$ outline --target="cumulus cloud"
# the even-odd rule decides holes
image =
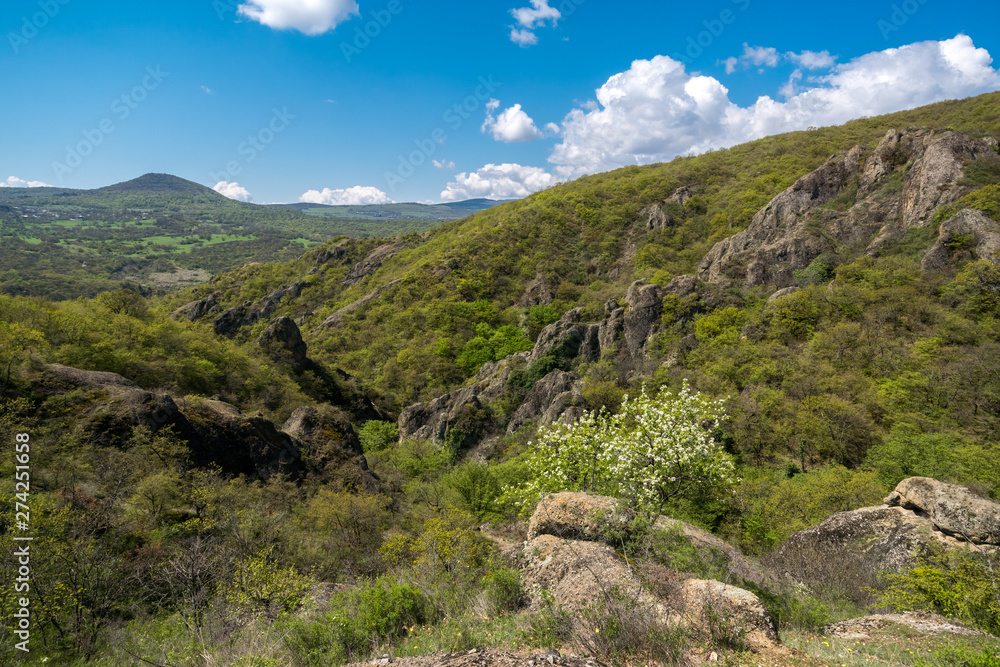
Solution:
[[[516,143],[527,142],[547,136],[546,132],[552,134],[553,127],[558,132],[558,127],[551,123],[546,126],[544,132],[538,129],[534,121],[522,108],[519,103],[494,116],[494,112],[499,108],[499,100],[492,99],[486,104],[487,112],[486,118],[481,128],[484,133],[489,131],[495,140],[507,143]]]
[[[819,52],[815,52],[806,50],[800,53],[789,52],[785,54],[786,58],[800,67],[807,69],[827,69],[832,67],[835,63],[836,58],[826,50]]]
[[[49,187],[55,187],[41,181],[28,181],[14,176],[10,176],[4,181],[0,181],[0,187],[26,188]]]
[[[444,160],[440,161],[436,160],[432,160],[433,165],[440,170],[454,170],[456,166],[456,162],[449,160]]]
[[[512,9],[511,13],[517,23],[511,27],[510,40],[522,47],[536,44],[539,40],[534,32],[535,28],[544,26],[550,22],[553,27],[562,16],[559,10],[548,5],[548,0],[530,0],[532,6]]]
[[[773,68],[778,66],[780,62],[785,61],[793,63],[797,67],[813,70],[818,69],[828,69],[834,66],[837,57],[831,55],[827,50],[817,52],[806,50],[800,53],[791,52],[781,53],[774,47],[752,47],[744,42],[743,47],[743,53],[738,57],[733,56],[719,62],[724,65],[727,74],[732,74],[739,68],[747,69],[752,66],[763,68],[766,67]]]
[[[359,15],[359,8],[356,0],[252,0],[238,7],[238,14],[275,29],[293,29],[312,36],[330,31],[353,15]]]
[[[508,163],[498,165],[488,164],[475,172],[458,174],[453,182],[448,183],[445,190],[440,194],[443,201],[456,201],[477,198],[504,199],[523,198],[534,192],[541,190],[556,184],[557,180],[553,175],[540,168]]]
[[[344,189],[335,189],[325,188],[321,191],[310,190],[299,196],[299,201],[303,202],[330,205],[372,205],[393,203],[392,199],[384,192],[376,187],[368,186],[355,186]]]
[[[220,181],[212,188],[217,192],[231,199],[244,202],[253,202],[253,197],[249,191],[237,182]]]
[[[743,108],[729,100],[729,90],[713,77],[687,74],[682,64],[664,55],[634,62],[628,71],[613,75],[596,93],[598,107],[574,109],[562,120],[562,140],[549,156],[558,177],[565,179],[630,164],[666,161],[675,157],[733,145],[772,134],[841,123],[860,116],[882,114],[949,99],[960,98],[1000,89],[1000,72],[992,67],[992,59],[987,50],[975,47],[971,38],[961,33],[950,40],[922,42],[864,55],[834,67],[827,75],[811,77],[800,91],[801,77],[791,79],[784,90],[791,94],[783,103],[763,95],[752,105]]]

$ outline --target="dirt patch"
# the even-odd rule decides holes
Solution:
[[[393,665],[397,667],[428,667],[432,666],[461,667],[542,667],[546,665],[560,665],[568,667],[608,667],[605,663],[589,658],[583,658],[572,656],[564,656],[554,650],[526,655],[520,655],[497,649],[477,649],[456,653],[440,653],[427,656],[398,658],[386,657],[374,658],[366,662],[354,663],[345,667],[368,667],[374,665]]]
[[[882,614],[850,619],[826,626],[827,633],[846,639],[861,639],[868,638],[871,633],[889,628],[895,625],[903,625],[923,634],[952,634],[970,636],[982,636],[982,632],[959,625],[944,617],[927,612],[904,612],[896,614]]]
[[[172,273],[163,272],[153,273],[144,281],[148,284],[156,287],[169,288],[177,288],[193,286],[207,282],[212,278],[211,274],[204,270],[178,269]]]

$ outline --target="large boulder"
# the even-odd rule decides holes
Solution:
[[[878,574],[883,571],[900,572],[915,566],[921,554],[933,547],[958,548],[968,547],[966,536],[988,553],[995,553],[1000,543],[998,537],[1000,506],[988,500],[976,497],[963,488],[924,478],[911,478],[901,482],[882,505],[836,513],[817,525],[795,533],[777,550],[766,559],[765,564],[777,574],[812,587],[836,587],[861,602],[869,598],[864,588],[877,585]]]
[[[760,600],[751,592],[719,581],[687,579],[667,590],[652,591],[629,561],[603,540],[626,531],[635,514],[623,510],[613,498],[564,491],[550,496],[540,502],[530,521],[527,541],[505,552],[520,569],[525,588],[531,592],[533,607],[541,604],[541,590],[547,591],[563,609],[577,614],[597,606],[613,606],[620,600],[628,600],[629,611],[662,623],[690,626],[697,632],[704,632],[710,627],[721,629],[720,624],[754,650],[772,647],[778,642],[774,621]]]
[[[973,494],[965,487],[943,483],[926,477],[912,477],[900,482],[884,503],[890,507],[900,507],[917,513],[931,522],[935,529],[947,535],[982,545],[1000,546],[1000,504]]]
[[[577,492],[561,492],[546,497],[539,502],[530,520],[527,537],[530,541],[541,535],[549,535],[562,538],[580,540],[602,540],[609,530],[621,530],[626,528],[628,524],[635,516],[634,512],[622,510],[618,501],[613,498]]]
[[[299,328],[291,318],[284,316],[272,320],[266,329],[257,340],[258,344],[272,360],[289,366],[296,370],[301,370],[305,368],[307,361],[307,346],[302,337]]]
[[[225,311],[213,322],[213,328],[217,334],[228,337],[234,337],[242,327],[251,326],[261,320],[269,318],[277,309],[284,298],[293,299],[299,296],[307,284],[303,281],[298,281],[290,285],[281,286],[255,303],[250,300]]]
[[[715,627],[717,632],[721,630],[730,633],[732,637],[753,650],[758,651],[775,646],[779,640],[774,619],[756,595],[744,589],[717,580],[690,579],[681,583],[678,595],[682,610],[697,627]]]
[[[950,248],[958,242],[966,243],[976,259],[987,260],[995,264],[1000,262],[1000,224],[982,212],[974,209],[964,209],[941,224],[935,244],[925,255],[920,265],[924,271],[942,271],[951,266]]]

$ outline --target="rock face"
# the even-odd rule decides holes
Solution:
[[[614,299],[605,306],[607,317],[599,323],[581,323],[581,308],[569,310],[557,321],[543,328],[530,352],[515,354],[498,363],[484,365],[477,377],[477,382],[428,402],[415,404],[404,409],[399,418],[400,438],[427,438],[440,443],[451,426],[462,419],[463,413],[483,411],[486,403],[502,396],[513,368],[518,364],[530,365],[543,358],[554,357],[563,364],[577,358],[590,362],[614,354],[627,355],[637,359],[643,358],[649,343],[660,328],[664,296],[669,293],[689,294],[694,291],[696,280],[693,276],[674,279],[666,289],[639,281],[631,285],[625,297],[626,307],[620,307]],[[507,423],[501,425],[510,435],[532,420],[540,418],[546,422],[575,417],[583,409],[582,383],[577,375],[560,370],[552,372],[534,385]]]
[[[320,475],[331,483],[339,484],[343,487],[373,493],[381,490],[381,484],[368,468],[359,439],[345,416],[328,407],[317,408],[308,406],[296,409],[282,427],[282,431],[301,442],[302,456],[308,472]]]
[[[901,507],[906,510],[911,510],[930,521],[935,529],[947,535],[982,545],[1000,545],[1000,504],[974,495],[965,487],[942,483],[930,478],[914,477],[901,481],[884,503],[890,507]]]
[[[921,264],[923,271],[941,271],[950,268],[949,247],[957,242],[964,241],[969,245],[976,259],[987,260],[995,264],[1000,263],[1000,224],[980,211],[972,209],[964,209],[941,224],[937,241],[924,257]]]
[[[389,243],[375,248],[366,258],[354,266],[345,278],[343,282],[344,286],[354,286],[359,284],[367,277],[375,273],[382,265],[385,261],[399,253],[405,247],[400,243]]]
[[[175,320],[179,320],[183,318],[193,322],[219,311],[218,297],[218,293],[214,293],[203,299],[190,302],[174,311],[170,316]]]
[[[303,370],[307,363],[307,347],[301,335],[299,328],[291,318],[284,316],[273,320],[259,338],[257,342],[272,359],[279,363],[283,363],[297,370]]]
[[[530,520],[527,537],[529,542],[540,535],[549,535],[566,539],[585,540],[600,540],[610,529],[623,530],[634,517],[634,513],[621,510],[618,502],[613,498],[576,492],[562,492],[548,496],[540,501]]]
[[[765,561],[772,570],[809,586],[823,586],[835,582],[848,588],[847,592],[860,596],[860,587],[873,585],[878,571],[902,571],[915,566],[919,554],[932,544],[953,548],[967,546],[968,542],[952,536],[967,536],[989,552],[995,552],[1000,543],[1000,505],[973,495],[963,488],[924,478],[911,478],[901,482],[882,505],[834,514],[818,525],[796,533]]]
[[[235,475],[242,474],[252,479],[267,479],[277,473],[297,480],[304,471],[299,442],[263,418],[243,415],[235,406],[216,400],[195,401],[176,399],[168,394],[145,391],[119,374],[94,372],[56,365],[47,369],[45,374],[54,391],[60,386],[81,387],[95,391],[95,406],[82,416],[83,428],[92,443],[108,447],[121,447],[130,437],[135,426],[148,426],[154,433],[168,427],[181,440],[187,442],[191,462],[198,467],[216,463],[225,474]]]
[[[291,285],[283,286],[269,294],[256,303],[249,301],[225,311],[212,323],[216,333],[231,338],[244,326],[250,326],[263,319],[269,318],[276,310],[284,297],[291,299],[299,297],[306,284],[304,281],[299,281]]]
[[[678,596],[682,602],[682,609],[697,626],[706,627],[713,623],[725,623],[731,632],[738,636],[740,640],[753,650],[760,650],[772,647],[778,642],[776,626],[770,614],[755,595],[748,591],[719,581],[711,580],[689,579],[681,584]]]
[[[779,288],[794,285],[794,271],[807,268],[820,254],[845,248],[850,252],[875,254],[886,244],[900,237],[910,228],[928,224],[937,208],[955,201],[969,190],[958,184],[964,165],[973,160],[1000,160],[989,143],[955,132],[912,129],[888,132],[870,155],[860,146],[836,155],[815,171],[802,177],[755,215],[746,230],[716,244],[699,265],[698,276],[702,280],[726,284],[731,282],[747,286],[768,285]]]

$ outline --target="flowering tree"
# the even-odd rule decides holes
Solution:
[[[667,501],[711,487],[727,487],[736,481],[733,459],[713,440],[712,431],[726,418],[721,401],[712,401],[700,393],[692,393],[686,382],[676,396],[664,388],[653,398],[644,391],[634,399],[626,396],[617,415],[586,412],[574,423],[567,425],[557,422],[540,428],[536,445],[525,461],[532,477],[528,482],[509,494],[525,508],[545,493],[564,490],[595,491],[618,496],[638,509],[658,513]]]

